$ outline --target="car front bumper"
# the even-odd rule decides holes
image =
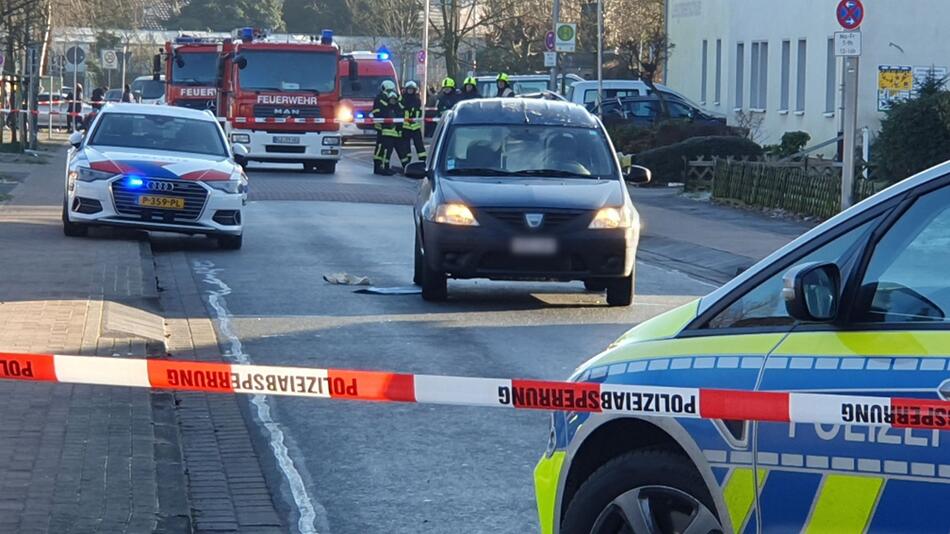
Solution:
[[[76,181],[71,190],[67,190],[66,203],[70,222],[85,224],[123,227],[190,234],[229,235],[241,235],[243,231],[244,206],[246,202],[246,193],[233,194],[213,189],[199,182],[189,182],[193,187],[196,183],[207,192],[204,201],[197,210],[198,214],[195,218],[186,221],[184,217],[175,216],[170,211],[160,209],[144,210],[140,213],[131,213],[127,207],[123,210],[117,209],[116,197],[113,190],[115,183],[124,178],[119,177],[108,180],[90,182]]]
[[[248,160],[262,162],[307,162],[320,160],[329,161],[338,161],[341,157],[341,147],[342,139],[339,132],[269,132],[237,128],[232,127],[229,132],[231,142],[236,142],[234,136],[247,135],[250,142],[242,143],[249,149]],[[285,144],[275,143],[276,137],[286,137],[297,138],[299,142],[294,144]],[[334,138],[338,141],[333,145],[324,145],[324,139]]]
[[[619,278],[629,276],[633,270],[639,235],[638,229],[593,230],[587,229],[551,234],[526,232],[519,234],[492,228],[456,226],[425,221],[423,225],[424,256],[430,269],[444,273],[454,278],[483,278],[503,280],[584,280],[594,278]],[[544,255],[516,254],[512,251],[514,238],[556,239],[556,253]]]

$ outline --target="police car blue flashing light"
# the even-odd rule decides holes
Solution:
[[[132,176],[127,179],[127,186],[131,188],[138,188],[143,186],[144,182],[142,178]]]
[[[254,28],[248,27],[239,29],[238,34],[240,39],[246,41],[253,41],[255,32]]]
[[[321,33],[321,44],[328,45],[332,44],[333,40],[333,31],[329,29],[324,29]]]

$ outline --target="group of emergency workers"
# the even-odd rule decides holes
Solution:
[[[376,139],[374,154],[374,174],[394,175],[391,165],[392,154],[395,150],[403,169],[412,161],[412,151],[414,147],[419,161],[425,161],[427,156],[423,138],[424,112],[418,86],[414,81],[407,81],[400,96],[394,82],[390,80],[382,82],[379,94],[375,97],[371,117],[375,119],[402,119],[387,123],[375,123]],[[447,77],[442,80],[442,89],[437,99],[436,108],[439,115],[452,108],[457,102],[479,98],[476,78],[469,76],[463,80],[463,89],[459,91],[453,78]],[[507,73],[502,73],[497,76],[498,97],[512,97],[516,94],[511,87]]]
[[[371,117],[375,119],[400,119],[390,123],[374,123],[376,131],[376,144],[374,154],[374,174],[390,175],[394,174],[391,168],[391,157],[395,150],[404,169],[412,159],[412,150],[414,146],[419,161],[425,161],[427,156],[423,138],[424,112],[418,86],[414,81],[408,81],[405,85],[401,96],[397,91],[395,83],[388,79],[381,84],[380,93],[375,97]]]

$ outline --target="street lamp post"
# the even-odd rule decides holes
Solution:
[[[426,107],[428,90],[428,70],[429,48],[429,37],[430,11],[430,0],[425,0],[424,5],[424,11],[423,44],[422,71],[420,93],[423,109]]]

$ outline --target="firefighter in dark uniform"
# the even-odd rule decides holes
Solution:
[[[387,103],[387,94],[391,91],[396,91],[396,84],[390,80],[384,80],[381,85],[379,92],[374,99],[373,108],[370,115],[372,119],[378,118]],[[382,124],[373,124],[376,131],[376,136],[374,152],[374,174],[382,174],[384,152],[382,134]]]
[[[411,162],[413,146],[419,161],[425,161],[427,157],[423,136],[424,118],[424,111],[416,82],[408,81],[404,87],[400,102],[403,109],[405,121],[402,126],[402,148],[400,158],[404,169]]]
[[[480,98],[481,96],[477,88],[477,81],[474,77],[469,76],[464,79],[462,91],[458,94],[458,100],[461,101]]]
[[[507,73],[500,73],[497,77],[496,82],[498,90],[497,97],[515,97],[515,92],[510,86],[509,81],[509,77]]]
[[[395,91],[389,91],[386,95],[385,103],[380,110],[378,115],[373,118],[388,119],[396,119],[398,122],[381,124],[382,152],[381,170],[378,174],[389,176],[394,174],[391,168],[391,159],[394,149],[398,155],[402,159],[402,126],[401,121],[404,117],[403,108],[399,101],[399,94]]]
[[[442,82],[442,89],[437,99],[437,103],[436,107],[439,115],[452,108],[458,100],[458,93],[454,79],[450,77],[445,77]]]

